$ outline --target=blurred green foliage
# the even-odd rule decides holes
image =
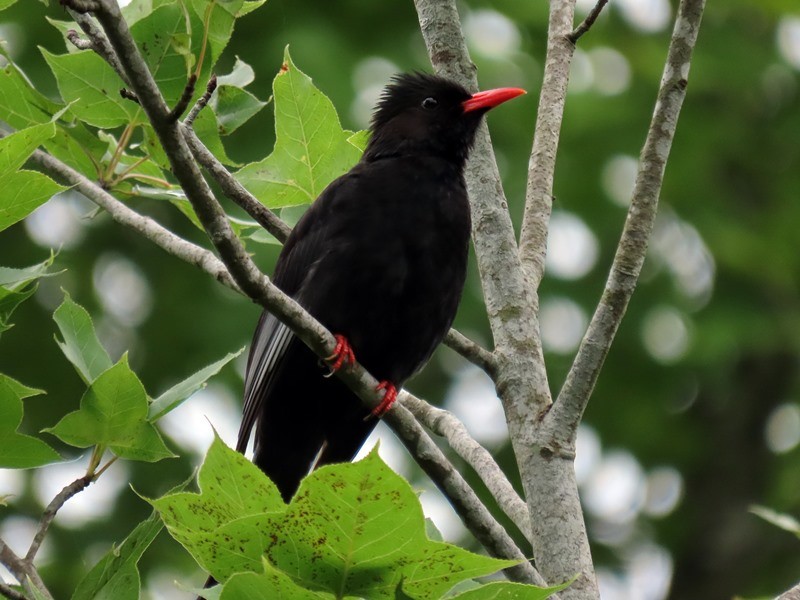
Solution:
[[[798,539],[756,518],[746,510],[754,502],[794,515],[800,514],[800,449],[775,454],[767,445],[766,428],[775,408],[798,402],[798,351],[800,344],[800,256],[797,231],[800,213],[800,75],[777,41],[789,18],[800,18],[795,0],[709,2],[691,72],[689,90],[663,186],[660,222],[644,274],[585,416],[604,447],[628,450],[646,470],[668,464],[684,477],[683,498],[675,511],[662,518],[637,517],[624,541],[602,541],[606,522],[588,514],[597,564],[608,572],[623,572],[632,549],[642,540],[664,545],[674,560],[673,598],[715,599],[776,593],[796,582],[800,568]],[[62,249],[57,260],[64,273],[40,282],[36,298],[21,305],[0,342],[0,371],[23,383],[44,388],[48,394],[25,399],[24,433],[36,432],[78,408],[84,385],[52,340],[56,329],[51,317],[64,289],[124,339],[131,363],[149,391],[160,393],[194,370],[247,343],[260,309],[99,214],[84,219],[81,243]],[[584,276],[570,279],[547,275],[541,289],[542,302],[567,297],[589,315],[601,291],[626,212],[614,199],[612,158],[637,156],[646,132],[668,42],[669,27],[651,33],[637,29],[613,1],[590,33],[581,39],[576,63],[595,70],[584,87],[574,86],[568,98],[555,182],[555,210],[575,214],[589,227],[599,243],[596,263]],[[289,43],[295,60],[337,107],[345,131],[362,129],[368,108],[350,110],[362,89],[357,75],[368,57],[383,57],[402,70],[429,68],[411,2],[271,2],[241,20],[219,63],[218,73],[231,72],[237,55],[253,67],[256,77],[247,90],[265,101]],[[519,37],[518,44],[500,55],[473,41],[472,51],[483,87],[514,85],[529,89],[528,100],[512,103],[489,118],[512,215],[519,224],[546,36],[547,2],[469,0],[460,6],[465,21],[488,9],[506,15]],[[65,597],[92,563],[150,513],[148,505],[124,489],[112,510],[74,531],[55,525],[44,575],[57,597]],[[57,54],[65,51],[63,35],[43,18],[66,19],[61,7],[23,0],[0,14],[0,33],[9,51],[42,93],[55,99],[59,91],[38,47]],[[153,293],[148,318],[134,326],[121,325],[105,314],[93,278],[101,258],[122,256],[137,264]],[[231,160],[245,163],[266,157],[276,141],[269,106],[224,141]],[[188,476],[198,459],[189,456],[152,465],[130,464],[130,481],[142,494],[155,498]],[[175,542],[161,535],[139,562],[145,577],[161,571],[196,585],[203,583]],[[45,260],[50,251],[34,242],[21,222],[0,235],[0,263],[21,268]],[[409,387],[435,403],[444,397],[458,360],[446,349]],[[474,264],[456,326],[487,344],[490,339]],[[131,204],[185,237],[203,243],[202,235],[172,207],[156,201],[131,199]],[[630,70],[628,83],[611,94],[598,86],[600,59],[608,47],[621,54]],[[713,286],[691,288],[691,266],[705,247],[709,254]],[[37,518],[41,510],[30,479],[14,502],[14,512]],[[571,353],[547,353],[551,386],[557,391],[569,365]],[[683,332],[685,352],[666,352],[657,345],[662,330]],[[238,397],[243,383],[233,369],[224,370],[221,379]],[[278,248],[258,247],[257,260],[269,272]],[[513,457],[507,445],[496,454],[513,474]]]

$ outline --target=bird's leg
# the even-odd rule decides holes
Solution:
[[[368,418],[373,417],[382,418],[391,407],[397,398],[397,391],[395,386],[391,382],[384,380],[379,383],[375,391],[384,390],[384,395],[379,405],[375,407]]]
[[[355,355],[346,337],[340,334],[336,334],[335,337],[337,343],[332,354],[324,359],[325,363],[328,365],[329,371],[323,377],[330,377],[341,368],[346,365],[349,366],[356,363]]]

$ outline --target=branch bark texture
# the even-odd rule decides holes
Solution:
[[[652,119],[640,158],[640,162],[629,211],[607,282],[603,293],[557,401],[543,423],[545,429],[565,447],[573,449],[578,425],[636,285],[646,254],[649,240],[655,220],[661,186],[681,107],[685,98],[691,58],[696,41],[706,0],[681,0]]]
[[[489,319],[494,338],[497,361],[496,387],[504,407],[510,435],[523,483],[532,533],[534,556],[539,570],[549,584],[561,583],[578,576],[572,585],[561,593],[561,598],[597,598],[598,594],[590,552],[573,469],[573,454],[562,452],[540,436],[539,418],[551,407],[551,398],[540,340],[536,300],[533,287],[528,285],[487,131],[485,125],[480,131],[466,172],[473,214],[473,237]],[[453,78],[472,90],[477,89],[475,69],[469,58],[454,0],[441,1],[415,0],[421,29],[434,69]],[[551,18],[561,39],[550,44],[568,48],[571,57],[571,44],[564,38],[571,30],[574,1],[552,0],[550,9],[556,13]],[[569,59],[559,62],[563,67],[559,74],[564,80],[558,87],[565,90]],[[553,162],[561,112],[551,136]],[[546,239],[546,222],[541,225],[542,240]],[[544,499],[542,489],[554,494]]]
[[[570,66],[575,47],[570,38],[574,16],[575,0],[552,0],[548,28],[548,39],[543,82],[541,88],[532,150],[529,165],[524,216],[520,238],[520,252],[521,260],[531,293],[535,296],[544,272],[548,226],[552,208],[552,199],[555,165],[566,97]]]

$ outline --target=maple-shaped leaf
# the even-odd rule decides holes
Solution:
[[[273,83],[273,93],[275,110],[276,143],[272,154],[261,161],[247,165],[236,173],[237,179],[264,204],[273,208],[311,203],[332,180],[348,171],[360,159],[361,151],[350,139],[354,133],[342,128],[333,104],[292,61],[287,47],[283,64]]]

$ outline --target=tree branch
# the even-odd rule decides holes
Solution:
[[[656,215],[661,186],[681,107],[685,97],[691,59],[704,9],[705,0],[682,0],[679,7],[652,119],[640,158],[640,164],[625,225],[602,297],[590,323],[557,401],[543,423],[564,446],[573,448],[578,426],[614,337],[633,293],[643,264]]]
[[[1,595],[12,600],[27,600],[25,596],[21,593],[13,589],[9,586],[4,583],[0,582],[0,595]]]
[[[31,158],[42,170],[58,180],[68,183],[90,200],[107,211],[115,221],[138,232],[155,244],[170,254],[205,271],[222,284],[236,291],[240,291],[224,264],[212,253],[177,236],[153,220],[138,213],[114,197],[94,182],[44,151],[36,150]],[[0,131],[0,137],[5,135]]]
[[[195,120],[199,114],[208,103],[217,87],[217,79],[216,75],[212,75],[208,82],[204,93],[195,104],[183,122],[187,128],[191,128]]]
[[[450,501],[454,509],[471,532],[492,556],[520,560],[520,565],[504,570],[511,580],[545,586],[546,582],[531,564],[502,527],[492,516],[469,485],[414,418],[406,406],[414,403],[414,399],[404,390],[400,395],[400,402],[391,409],[384,418],[423,469]]]
[[[217,159],[203,144],[191,128],[184,125],[181,129],[185,140],[189,148],[196,159],[219,185],[226,197],[242,208],[265,229],[282,243],[286,241],[291,231],[290,227],[285,223],[273,212],[265,206],[246,189]]]
[[[112,68],[120,77],[126,85],[130,84],[125,74],[113,49],[106,38],[89,15],[70,9],[68,11],[87,37],[91,48],[112,67]],[[84,44],[79,45],[72,37],[69,37],[70,41],[80,49]]]
[[[39,527],[32,541],[24,560],[31,565],[49,528],[57,513],[67,500],[83,490],[94,481],[95,475],[86,475],[77,479],[63,488],[54,498],[46,508],[40,520]]]
[[[493,380],[496,375],[497,369],[497,361],[495,355],[467,337],[455,329],[450,329],[444,340],[445,345],[446,345],[487,373]]]
[[[33,596],[32,588],[35,588],[38,593],[47,600],[52,600],[54,599],[42,580],[37,570],[33,564],[17,556],[6,544],[1,538],[0,541],[0,563],[6,567],[23,587]]]
[[[560,595],[565,599],[595,599],[599,597],[573,466],[574,455],[560,451],[542,431],[538,420],[551,406],[551,398],[540,340],[535,285],[531,285],[532,277],[523,272],[525,253],[521,256],[515,243],[513,229],[485,127],[480,130],[467,172],[473,218],[473,238],[498,362],[497,389],[505,410],[511,440],[523,483],[532,531],[534,556],[538,568],[547,581],[558,582],[578,578]],[[454,0],[415,0],[421,28],[432,63],[436,69],[475,89],[475,71],[466,49]],[[575,0],[551,0],[551,26],[548,47],[562,46],[571,54],[573,46],[565,39],[570,30]],[[542,233],[531,237],[534,247],[542,243],[540,256],[543,265],[546,225],[550,208],[550,183],[528,220],[528,228]],[[556,144],[560,117],[548,121],[548,136]],[[546,80],[542,89],[557,88]],[[553,39],[554,30],[560,32],[560,40]],[[552,66],[545,76],[554,77]],[[546,185],[552,174],[541,179]],[[532,219],[538,220],[535,228],[530,225]],[[546,169],[537,169],[535,173],[545,173]]]
[[[579,26],[567,35],[567,39],[574,45],[578,40],[581,37],[592,27],[603,9],[608,2],[608,0],[598,0],[596,4]]]
[[[573,23],[575,0],[553,0],[551,4],[548,31],[548,39],[543,81],[540,93],[533,145],[529,165],[524,214],[520,237],[520,257],[531,294],[536,294],[544,272],[548,226],[552,208],[552,198],[555,164],[564,110],[571,61],[575,46],[568,38]]]
[[[487,311],[494,339],[497,370],[496,386],[504,406],[519,466],[523,468],[527,461],[525,447],[529,447],[537,415],[545,410],[551,402],[539,337],[537,316],[522,275],[513,228],[487,128],[484,122],[479,129],[465,174],[469,193],[473,227],[473,243],[475,247]],[[476,69],[469,57],[454,0],[415,0],[420,26],[434,69],[472,90],[477,90]]]
[[[450,446],[479,476],[503,511],[530,542],[532,537],[526,504],[518,495],[499,466],[490,453],[471,436],[462,422],[454,415],[448,411],[437,408],[410,394],[403,396],[403,404],[419,421],[434,433],[445,438]]]

